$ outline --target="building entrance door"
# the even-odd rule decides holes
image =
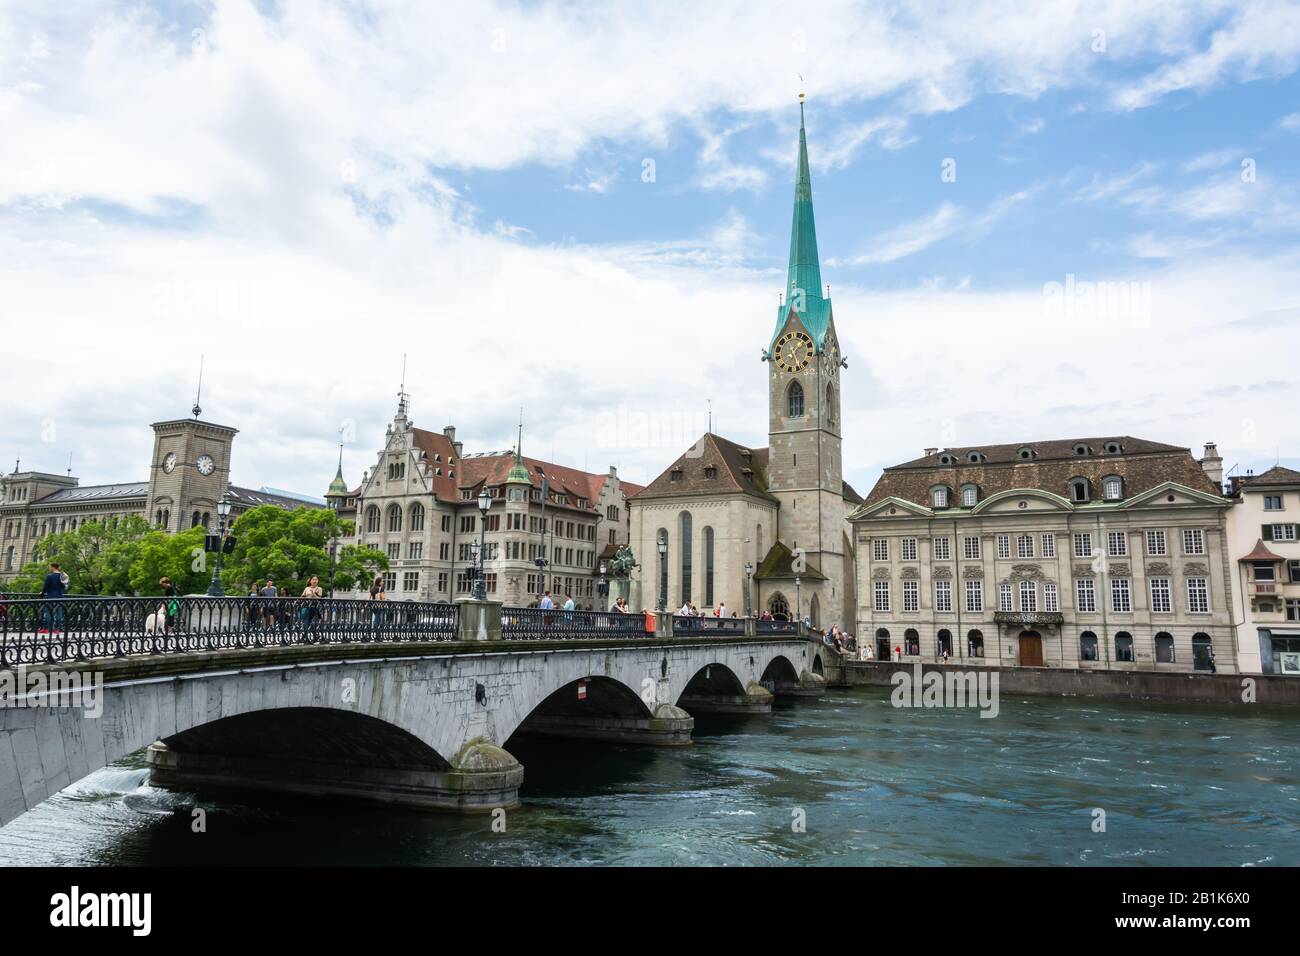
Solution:
[[[1019,649],[1019,663],[1023,666],[1043,666],[1042,637],[1035,631],[1021,631],[1018,641]]]

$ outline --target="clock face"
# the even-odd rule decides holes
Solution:
[[[774,349],[773,358],[779,368],[787,372],[797,372],[806,367],[814,358],[814,348],[812,340],[803,332],[787,332],[778,339]]]
[[[215,462],[210,456],[205,454],[200,456],[196,462],[196,467],[200,474],[207,476],[212,474],[215,468]]]
[[[175,453],[168,453],[162,461],[162,468],[164,472],[170,474],[174,469],[176,465],[177,457]]]

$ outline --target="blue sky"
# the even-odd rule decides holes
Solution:
[[[340,428],[349,480],[374,462],[406,355],[416,422],[432,429],[455,423],[471,451],[506,447],[523,405],[530,452],[597,471],[616,463],[632,480],[649,481],[703,430],[711,398],[718,432],[764,445],[766,376],[757,351],[766,343],[787,257],[800,87],[805,90],[819,245],[850,367],[844,383],[846,475],[865,492],[883,467],[934,447],[1124,433],[1190,446],[1217,440],[1227,463],[1257,469],[1300,456],[1295,357],[1300,341],[1300,4],[1278,2],[805,4],[794,18],[787,4],[478,4],[451,17],[430,3],[222,2],[9,4],[0,13],[0,375],[23,384],[0,409],[0,452],[36,468],[73,468],[87,482],[144,478],[153,421],[186,413],[204,354],[208,417],[240,427],[234,480],[319,493],[332,475]],[[1136,297],[1118,304],[1052,297],[1067,281],[1119,284]]]

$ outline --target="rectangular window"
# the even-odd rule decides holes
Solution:
[[[1003,534],[996,535],[996,555],[998,559],[1010,559],[1010,542],[1009,535]]]
[[[1082,613],[1094,613],[1096,609],[1094,582],[1092,578],[1077,578],[1076,583],[1076,610]]]
[[[965,583],[966,605],[966,611],[974,613],[983,613],[982,580],[968,580]]]
[[[962,501],[964,507],[974,507],[977,502],[977,488],[968,486],[962,489]]]
[[[403,591],[419,591],[419,571],[405,571],[403,577]]]
[[[1152,613],[1172,613],[1170,578],[1150,578],[1151,607]]]
[[[947,580],[935,580],[935,611],[941,613],[950,613],[952,610],[951,595],[951,581]]]
[[[437,579],[438,583],[437,588],[439,593],[447,593],[449,581],[449,576],[447,572],[440,572]]]
[[[889,560],[889,552],[888,539],[878,538],[873,540],[873,558],[875,561],[882,562]]]
[[[1131,611],[1130,580],[1126,578],[1119,577],[1110,579],[1112,612],[1127,613]]]
[[[1187,555],[1200,555],[1204,554],[1204,537],[1202,529],[1189,529],[1183,529],[1183,553]]]
[[[903,580],[903,612],[917,612],[919,609],[919,582],[916,580]]]
[[[1189,577],[1187,581],[1188,611],[1192,613],[1209,613],[1209,607],[1207,579],[1202,577]]]
[[[963,539],[963,551],[965,559],[970,560],[976,560],[981,558],[981,539],[977,536],[968,536]]]
[[[1055,538],[1054,534],[1046,533],[1041,536],[1041,549],[1043,558],[1056,558]]]
[[[1297,526],[1293,524],[1274,524],[1272,527],[1272,540],[1277,541],[1292,541],[1296,540],[1296,532]]]
[[[1031,613],[1037,611],[1037,593],[1034,581],[1024,580],[1019,583],[1020,612]]]
[[[998,590],[998,610],[1004,612],[1009,612],[1013,610],[1012,604],[1013,596],[1012,587],[1010,583],[1000,583]]]
[[[1075,533],[1073,537],[1075,557],[1092,557],[1092,548],[1091,533],[1087,532]]]
[[[1059,611],[1057,584],[1048,582],[1044,586],[1044,611],[1054,613]]]
[[[1289,560],[1287,564],[1289,581],[1292,583],[1300,583],[1300,560]]]
[[[1021,559],[1030,559],[1034,558],[1034,541],[1031,535],[1026,534],[1018,536],[1017,543],[1017,557]]]
[[[874,584],[874,609],[878,612],[888,612],[890,609],[890,583],[887,581],[876,581]]]
[[[932,539],[933,560],[940,561],[947,561],[951,559],[949,544],[949,539],[945,537],[938,537]]]
[[[423,542],[417,541],[409,542],[408,549],[408,558],[412,560],[418,560],[422,559],[423,547]]]
[[[1285,599],[1285,608],[1286,620],[1289,622],[1295,622],[1300,621],[1300,599]]]
[[[441,542],[439,546],[439,559],[444,561],[449,559],[450,553],[450,542]]]
[[[1166,536],[1164,530],[1155,529],[1157,530],[1148,530],[1146,534],[1147,550],[1147,554],[1151,556],[1163,556],[1167,554],[1167,547]]]
[[[1113,557],[1127,555],[1127,532],[1117,531],[1108,532],[1108,554]]]
[[[917,538],[902,538],[901,548],[903,561],[917,561]]]
[[[474,515],[466,515],[461,517],[460,524],[460,532],[465,533],[474,532],[476,520]]]
[[[400,558],[400,552],[401,542],[390,542],[387,546],[387,555],[390,560],[395,560]]]
[[[384,579],[384,585],[385,591],[394,591],[396,588],[397,579],[396,572],[387,572],[383,575]]]
[[[1279,511],[1283,510],[1282,495],[1266,495],[1264,498],[1264,510],[1269,511]]]

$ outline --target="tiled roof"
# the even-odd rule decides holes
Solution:
[[[1281,561],[1286,559],[1274,553],[1267,547],[1262,539],[1257,539],[1257,544],[1251,553],[1239,559],[1240,562],[1255,561]]]
[[[83,503],[91,501],[116,500],[147,497],[148,489],[148,481],[74,487],[63,489],[34,501],[33,506],[40,506],[73,502]]]
[[[743,493],[773,501],[777,500],[765,489],[767,449],[753,450],[711,433],[707,433],[635,497],[642,498],[697,496],[707,494]]]
[[[607,474],[596,474],[521,455],[533,487],[540,488],[544,476],[551,491],[569,496],[572,505],[579,498],[586,498],[589,509],[593,509]],[[472,454],[462,458],[458,482],[461,488],[477,488],[480,484],[499,485],[504,483],[514,462],[514,451],[502,451]]]
[[[459,498],[458,487],[460,483],[461,463],[458,459],[452,442],[445,434],[412,427],[412,439],[414,447],[424,453],[431,475],[431,486],[434,493],[441,501],[452,501]]]
[[[1257,476],[1247,476],[1241,481],[1245,485],[1287,485],[1300,484],[1300,472],[1279,465],[1269,469]]]
[[[244,504],[254,507],[264,505],[272,505],[291,510],[296,508],[311,507],[323,507],[323,502],[320,506],[304,499],[261,489],[255,490],[231,485],[228,489],[232,500],[238,504]]]
[[[981,500],[999,492],[1015,489],[1039,489],[1070,498],[1070,479],[1083,476],[1091,483],[1090,501],[1101,501],[1101,482],[1106,476],[1117,475],[1123,479],[1125,500],[1168,481],[1213,495],[1220,494],[1188,449],[1130,437],[1111,437],[946,449],[912,461],[886,468],[865,501],[868,506],[890,496],[929,507],[930,489],[938,484],[948,486],[956,497],[962,485],[977,484]],[[1108,454],[1103,450],[1108,442],[1118,442],[1122,450],[1117,454]],[[940,456],[946,453],[954,457],[956,464],[939,465]],[[1087,445],[1091,452],[1081,456],[1073,452],[1078,445]],[[985,459],[975,464],[968,459],[972,452],[980,452]],[[1020,449],[1030,449],[1035,457],[1021,459]]]
[[[792,579],[797,576],[804,580],[826,580],[825,575],[806,558],[804,568],[796,574],[793,568],[793,552],[781,542],[777,540],[754,573],[755,578],[761,580],[771,580]]]

